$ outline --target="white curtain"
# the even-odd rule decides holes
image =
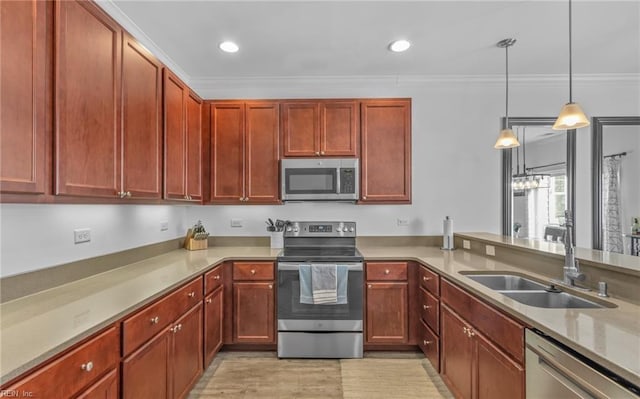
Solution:
[[[624,253],[624,246],[621,228],[621,206],[620,201],[621,197],[620,186],[621,160],[613,158],[605,158],[603,164],[603,179],[602,183],[603,187],[602,193],[603,209],[603,218],[602,222],[603,228],[603,250],[611,252]]]

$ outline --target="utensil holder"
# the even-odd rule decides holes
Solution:
[[[274,249],[284,248],[283,247],[283,232],[270,232],[270,247]]]

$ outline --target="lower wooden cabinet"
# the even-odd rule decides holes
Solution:
[[[365,266],[366,280],[366,315],[365,344],[409,344],[409,295],[408,272],[409,266],[407,262],[366,262]]]
[[[440,340],[438,334],[434,333],[421,319],[419,327],[418,345],[424,354],[429,360],[433,367],[439,372],[440,370]]]
[[[366,319],[366,343],[397,344],[406,344],[408,340],[408,284],[405,282],[367,282]]]
[[[75,399],[118,399],[119,380],[118,369],[114,369],[82,393]]]
[[[191,387],[193,386],[202,373],[203,369],[203,304],[199,303],[179,319],[174,325],[170,362],[170,366],[172,381],[172,398],[183,398],[187,396]]]
[[[274,281],[267,282],[234,282],[233,286],[234,306],[234,343],[240,343],[265,344],[271,344],[275,343],[275,306]]]
[[[122,363],[122,371],[123,399],[149,398],[159,399],[164,398],[181,398],[186,397],[188,391],[202,373],[202,303],[198,303],[175,322],[153,338],[132,354],[124,359]]]
[[[223,325],[224,303],[224,286],[218,286],[212,293],[205,297],[204,304],[204,367],[208,366],[211,362],[216,354],[222,346],[223,342]]]
[[[494,345],[471,325],[444,304],[441,313],[441,343],[442,347],[441,368],[441,376],[456,397],[463,398],[524,398],[524,386],[525,378],[523,366],[515,362],[501,350]]]
[[[13,384],[2,388],[2,392],[28,392],[35,398],[69,398],[78,395],[98,395],[98,390],[106,393],[111,391],[102,385],[102,376],[114,372],[116,373],[119,358],[120,336],[120,330],[118,326],[112,326],[86,342],[77,346],[61,357],[45,365],[41,368]]]

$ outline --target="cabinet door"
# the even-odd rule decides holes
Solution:
[[[473,365],[474,340],[469,337],[466,332],[468,325],[454,313],[445,306],[441,306],[441,333],[440,337],[441,341],[441,376],[455,396],[459,398],[472,398],[472,385],[473,379],[472,375]]]
[[[211,147],[210,151],[211,157],[211,202],[234,203],[239,203],[245,198],[244,187],[244,103],[212,103],[211,108]]]
[[[47,165],[47,135],[50,131],[46,128],[47,98],[47,53],[48,49],[47,28],[52,27],[50,15],[47,10],[49,3],[40,1],[0,1],[0,46],[2,53],[0,60],[0,144],[0,192],[45,194]]]
[[[282,104],[283,142],[283,157],[307,157],[320,155],[319,144],[319,104],[316,102],[287,102]]]
[[[354,157],[358,155],[359,121],[359,113],[356,101],[330,101],[320,104],[320,156],[352,156]]]
[[[206,367],[212,360],[221,347],[223,342],[223,334],[224,290],[222,284],[204,299],[204,363]]]
[[[408,341],[408,285],[405,281],[396,283],[367,283],[366,315],[367,319],[366,343],[389,343],[406,344]]]
[[[202,100],[190,91],[187,97],[186,114],[186,190],[189,200],[196,200],[198,201],[202,199],[202,159],[203,149]]]
[[[185,179],[186,175],[186,140],[185,129],[187,88],[182,82],[167,69],[165,67],[164,72],[164,143],[165,149],[164,172],[165,176],[164,195],[166,199],[175,199],[186,200],[186,183]]]
[[[122,52],[122,191],[130,193],[133,198],[161,198],[162,190],[162,66],[149,52],[140,45],[129,35],[125,33],[123,37]]]
[[[202,302],[200,302],[174,323],[173,332],[172,356],[170,358],[173,380],[173,393],[172,398],[183,398],[187,396],[190,389],[202,373],[203,367],[203,357],[202,334],[203,330],[202,321]]]
[[[169,367],[169,361],[171,337],[172,334],[168,328],[152,339],[128,357],[123,360],[122,365],[122,398],[127,399],[150,398],[156,398],[160,399],[169,397],[169,384],[170,380]]]
[[[97,382],[80,394],[76,399],[117,399],[119,391],[118,378],[118,369],[114,369]]]
[[[234,343],[263,343],[268,344],[275,343],[275,319],[274,296],[273,282],[245,282],[233,284],[234,300]]]
[[[411,100],[369,100],[362,102],[361,107],[361,201],[366,202],[378,202],[411,203]]]
[[[279,120],[278,103],[272,102],[249,102],[245,104],[246,115],[245,136],[246,140],[245,159],[246,174],[245,179],[245,194],[249,202],[260,203],[279,203],[279,177],[280,173],[278,164],[279,152]]]
[[[80,1],[55,1],[56,8],[55,101],[56,194],[67,195],[114,197],[119,190],[120,182],[120,87],[120,62],[121,28],[92,2]]]
[[[477,375],[474,396],[474,398],[482,399],[505,398],[524,399],[525,395],[525,375],[524,368],[509,358],[508,356],[480,334],[476,333],[475,337],[477,348],[476,371]]]

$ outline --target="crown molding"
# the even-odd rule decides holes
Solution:
[[[191,78],[185,71],[150,38],[145,34],[143,30],[134,23],[112,0],[94,0],[103,10],[117,22],[142,45],[184,82],[189,85]]]
[[[384,75],[342,76],[307,76],[285,77],[268,76],[258,77],[192,77],[190,83],[195,92],[206,92],[231,89],[266,88],[299,87],[335,87],[339,88],[360,87],[392,87],[439,86],[472,85],[485,86],[504,85],[504,75],[497,74],[489,75],[400,75],[396,76]],[[582,85],[601,84],[640,85],[640,73],[638,74],[574,74],[573,81],[578,86]],[[568,82],[568,74],[532,74],[530,75],[510,75],[510,84],[516,86],[557,86]]]

